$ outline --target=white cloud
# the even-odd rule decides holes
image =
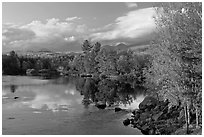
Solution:
[[[10,44],[14,43],[18,43],[18,41],[29,40],[33,39],[35,37],[35,33],[30,30],[25,28],[21,28],[18,26],[16,26],[12,24],[3,24],[2,31],[2,40],[5,44],[3,45],[6,45],[10,43]]]
[[[66,21],[69,21],[78,20],[82,18],[75,16],[74,17],[70,17],[66,18]]]
[[[116,42],[123,41],[128,43],[131,41],[135,41],[139,39],[144,39],[146,36],[151,34],[154,30],[156,26],[153,17],[156,13],[154,8],[144,8],[146,9],[141,9],[128,12],[126,15],[119,17],[113,22],[99,28],[89,28],[84,24],[78,24],[75,22],[60,21],[60,19],[55,18],[47,19],[46,22],[38,21],[32,21],[31,23],[24,25],[7,24],[3,24],[2,31],[2,35],[3,51],[7,50],[18,50],[22,49],[29,50],[37,50],[43,48],[47,48],[51,50],[67,50],[67,51],[71,50],[76,51],[81,49],[80,45],[84,39],[88,39],[93,41],[98,41],[104,44],[104,42],[113,42],[118,43]],[[66,20],[73,20],[78,19],[78,17],[71,17]]]
[[[60,49],[61,47],[69,49],[69,45],[70,45],[75,49],[80,49],[80,44],[83,40],[84,36],[87,35],[88,30],[87,26],[83,24],[79,25],[75,23],[65,22],[60,21],[59,19],[53,18],[51,19],[47,19],[45,23],[44,23],[40,21],[32,21],[31,23],[24,25],[19,26],[15,26],[11,24],[7,24],[3,25],[2,38],[3,36],[3,50],[11,50],[9,49],[15,50],[20,48],[25,50],[46,48],[55,49]],[[78,48],[74,47],[74,46],[78,45]]]
[[[64,39],[65,41],[69,41],[72,42],[76,40],[77,39],[73,36],[69,36],[71,37],[65,37]]]
[[[75,27],[77,26],[75,26],[71,23],[64,22],[60,22],[59,19],[51,18],[53,19],[47,19],[47,22],[45,23],[40,22],[42,21],[34,21],[29,24],[23,26],[20,28],[24,28],[32,30],[36,35],[37,36],[41,37],[45,37],[58,36],[56,35],[67,33],[73,31],[74,26]]]
[[[131,11],[124,16],[120,17],[118,17],[115,21],[114,28],[104,32],[97,32],[89,36],[95,41],[107,40],[111,40],[122,39],[122,38],[127,39],[133,39],[141,37],[147,34],[149,34],[153,32],[156,26],[154,22],[154,21],[153,17],[156,13],[154,8],[144,8],[146,9],[141,9],[133,11]]]
[[[138,6],[137,3],[127,2],[124,4],[129,8],[134,8],[135,7],[136,8]]]

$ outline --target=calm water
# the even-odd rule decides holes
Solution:
[[[106,135],[114,135],[141,134],[139,130],[129,127],[123,126],[123,120],[131,115],[128,112],[122,111],[115,113],[114,111],[115,105],[128,110],[137,108],[139,103],[143,100],[144,97],[142,89],[135,89],[131,87],[131,84],[122,82],[106,80],[102,81],[90,79],[74,78],[61,78],[49,80],[45,80],[34,77],[12,76],[3,76],[2,83],[2,122],[2,128],[3,134],[50,134],[48,135],[56,134],[60,135],[65,134],[79,135],[88,134],[99,135],[97,134]],[[103,110],[98,109],[94,104],[98,101],[103,101],[105,100],[110,106]]]

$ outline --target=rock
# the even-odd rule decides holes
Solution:
[[[142,126],[141,128],[141,132],[145,135],[149,135],[149,131],[150,129],[149,125],[145,124],[147,125]]]
[[[146,135],[150,135],[149,134],[148,130],[141,130],[142,134]]]
[[[164,103],[165,103],[165,107],[166,106],[170,103],[168,99],[166,99]]]
[[[179,117],[179,113],[181,113],[177,110],[174,110],[171,114],[170,112],[170,116],[174,118],[177,117]]]
[[[7,119],[16,119],[14,117],[10,117]]]
[[[121,108],[117,107],[115,108],[115,112],[118,112],[122,110]]]
[[[141,110],[145,110],[146,108],[151,109],[152,109],[158,104],[158,100],[153,97],[149,96],[145,97],[143,101],[139,104],[139,109]]]
[[[150,135],[155,135],[155,130],[154,129],[150,129],[148,133]]]
[[[159,101],[153,97],[149,96],[150,97],[146,97],[139,105],[139,110],[136,110],[132,112],[133,116],[131,116],[130,123],[134,128],[138,128],[143,134],[148,135],[156,135],[163,134],[167,135],[172,133],[181,126],[178,125],[183,125],[183,120],[185,117],[183,110],[181,112],[180,107],[174,106],[169,109],[169,102],[168,100],[164,101]],[[129,125],[129,121],[127,119],[126,121],[126,125]],[[181,123],[179,119],[183,119],[181,121]]]
[[[134,116],[134,119],[137,120],[140,118],[140,114],[138,113],[137,112]]]
[[[18,99],[20,97],[15,96],[14,99]]]
[[[106,103],[104,103],[100,101],[98,102],[97,102],[95,106],[100,109],[105,109],[106,107]]]
[[[162,116],[163,112],[159,112],[159,113],[153,115],[152,118],[155,122],[156,121]]]
[[[150,108],[143,109],[145,110],[143,111],[147,112],[151,110]]]
[[[138,125],[142,126],[146,124],[146,121],[143,121],[139,119],[138,121]]]
[[[136,112],[140,114],[146,111],[142,110],[138,109],[140,110],[136,110],[138,111]]]
[[[130,119],[128,119],[128,118],[124,120],[123,123],[125,126],[128,126],[130,123],[131,122]]]
[[[134,124],[134,119],[130,119],[130,124]]]
[[[100,109],[105,109],[106,108],[106,104],[97,104],[96,107]]]
[[[149,112],[145,112],[145,113],[140,114],[140,121],[145,121],[152,116],[151,115]]]
[[[160,106],[158,104],[154,109],[154,111],[160,111]]]
[[[84,77],[93,77],[93,75],[91,74],[82,74],[79,76]]]
[[[139,110],[140,109],[136,109],[132,111],[132,114],[135,115],[136,113],[140,113]]]
[[[155,135],[160,135],[161,134],[157,128],[155,131]]]

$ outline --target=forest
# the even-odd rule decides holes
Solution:
[[[202,3],[168,3],[164,4],[162,9],[157,9],[158,16],[154,18],[157,26],[157,38],[151,42],[149,47],[144,53],[140,53],[130,50],[132,49],[122,50],[117,50],[103,46],[98,42],[95,43],[85,40],[81,47],[83,52],[74,56],[68,54],[66,58],[46,58],[18,56],[15,51],[11,51],[9,55],[2,55],[2,71],[3,75],[26,75],[26,73],[29,69],[33,69],[36,71],[36,75],[44,69],[65,75],[73,75],[90,74],[101,79],[106,78],[117,78],[129,80],[134,80],[137,86],[141,86],[146,88],[148,93],[162,100],[168,99],[171,105],[176,105],[181,104],[185,113],[185,123],[187,129],[191,124],[195,124],[197,129],[202,126]],[[196,121],[191,121],[193,116]]]

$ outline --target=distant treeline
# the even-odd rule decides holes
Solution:
[[[26,71],[29,69],[35,69],[37,72],[44,69],[49,70],[55,70],[60,72],[64,75],[71,75],[90,74],[96,76],[128,76],[137,79],[140,84],[144,78],[143,75],[143,71],[147,66],[149,62],[150,56],[146,54],[136,54],[132,51],[127,49],[119,50],[112,48],[108,47],[104,47],[97,41],[94,45],[87,40],[85,40],[82,46],[82,51],[84,52],[74,55],[69,55],[69,54],[61,56],[45,57],[19,56],[13,51],[10,52],[10,54],[4,55],[2,59],[3,65],[3,74],[8,75],[26,75]]]

